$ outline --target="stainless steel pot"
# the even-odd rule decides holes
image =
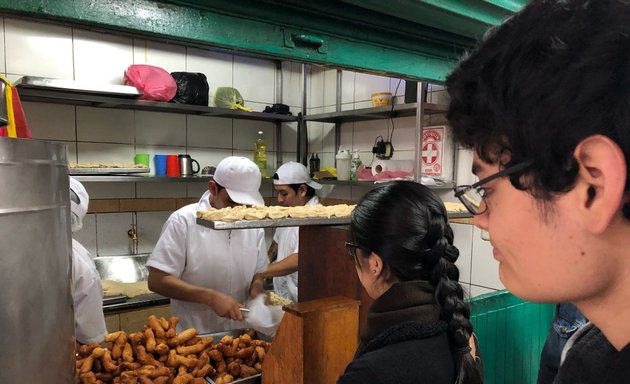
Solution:
[[[65,145],[35,140],[13,139],[0,137],[0,309],[0,383],[73,383],[74,322],[71,286],[71,247],[69,185]]]

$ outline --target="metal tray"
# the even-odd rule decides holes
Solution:
[[[253,331],[250,329],[237,329],[228,331],[198,335],[204,338],[210,336],[214,338],[214,342],[218,342],[226,335],[237,337],[246,332]],[[262,375],[258,374],[249,377],[236,380],[231,383],[235,384],[260,384]],[[271,338],[263,334],[260,334],[254,330],[255,334],[255,338],[271,342]],[[211,384],[216,384],[213,380],[206,376],[206,383]]]
[[[319,218],[297,218],[275,219],[253,220],[245,220],[232,222],[216,221],[209,221],[201,218],[197,218],[197,224],[217,230],[240,229],[256,228],[279,227],[307,226],[318,225],[346,225],[351,223],[351,216],[345,216],[343,217]]]
[[[86,82],[31,76],[25,76],[15,81],[16,86],[28,88],[58,89],[75,92],[99,94],[116,96],[133,97],[137,97],[141,95],[135,87],[131,86],[114,84]]]
[[[130,174],[149,173],[151,168],[69,168],[69,175],[102,175],[125,174]]]
[[[197,224],[217,230],[243,229],[256,228],[281,227],[306,226],[323,225],[349,225],[351,222],[351,216],[346,216],[342,217],[320,218],[297,218],[275,219],[253,220],[246,220],[231,222],[205,220],[201,218],[197,218]],[[469,218],[473,216],[467,212],[449,212],[447,216],[451,219],[458,218]]]

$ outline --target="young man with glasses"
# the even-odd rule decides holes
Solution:
[[[268,263],[265,251],[266,247],[263,229],[216,230],[196,224],[196,214],[198,210],[218,209],[238,205],[264,205],[264,201],[259,192],[261,177],[258,167],[248,158],[232,156],[224,159],[219,163],[206,191],[198,203],[188,205],[174,212],[165,223],[158,241],[147,263],[149,274],[149,286],[151,290],[171,298],[171,308],[174,315],[179,316],[178,331],[193,327],[201,334],[246,327],[244,323],[239,323],[243,318],[240,310],[247,298],[249,283],[256,272],[263,271]]]
[[[534,0],[520,12],[487,34],[480,46],[463,59],[446,81],[451,100],[447,116],[457,141],[474,150],[473,171],[481,180],[476,184],[456,187],[456,195],[475,216],[475,225],[489,232],[495,258],[499,263],[499,275],[506,288],[525,300],[550,303],[571,302],[592,322],[583,327],[567,342],[556,383],[627,383],[630,377],[630,200],[628,172],[630,152],[630,3],[617,0],[570,0],[564,1]]]

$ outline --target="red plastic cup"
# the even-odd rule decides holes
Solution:
[[[177,155],[167,155],[166,168],[166,175],[168,176],[172,176],[176,177],[180,176],[179,162],[178,157]]]

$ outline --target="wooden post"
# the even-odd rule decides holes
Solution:
[[[359,301],[352,299],[340,296],[297,303],[283,307],[285,314],[273,340],[272,345],[263,363],[262,384],[326,384],[335,383],[353,357],[358,344],[358,319]]]
[[[304,226],[300,228],[298,293],[300,302],[341,295],[361,301],[360,314],[360,330],[364,328],[367,310],[373,301],[366,293],[358,278],[354,262],[347,254],[345,248],[345,241],[349,240],[349,226]]]

